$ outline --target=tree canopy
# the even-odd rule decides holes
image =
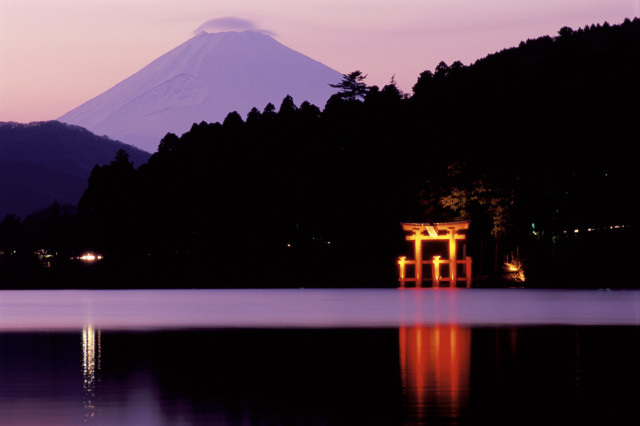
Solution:
[[[343,79],[338,84],[330,84],[331,87],[339,89],[337,95],[346,100],[353,101],[364,99],[369,89],[365,82],[364,82],[367,76],[360,71],[356,70],[348,74],[343,74]]]

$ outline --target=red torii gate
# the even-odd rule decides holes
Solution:
[[[402,223],[403,230],[413,232],[406,239],[414,242],[415,260],[407,260],[405,255],[398,259],[400,287],[405,287],[406,282],[415,282],[416,287],[422,287],[423,275],[423,265],[432,265],[431,279],[434,287],[439,287],[441,281],[449,281],[449,287],[455,287],[458,281],[465,281],[468,289],[471,285],[471,257],[467,256],[462,260],[457,260],[457,241],[466,239],[466,235],[458,232],[469,229],[469,221],[461,221],[457,222],[437,223]],[[441,259],[440,255],[433,256],[432,260],[422,260],[422,245],[423,241],[448,241],[449,251],[449,259]],[[406,272],[406,265],[415,265],[415,277],[407,279]],[[440,265],[449,265],[449,277],[440,277]],[[458,277],[457,265],[464,265],[465,277]]]

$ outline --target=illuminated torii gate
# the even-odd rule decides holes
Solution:
[[[405,287],[405,282],[415,282],[416,287],[422,287],[423,275],[423,265],[428,264],[432,266],[431,279],[434,287],[439,287],[441,281],[449,281],[449,287],[455,287],[458,281],[465,281],[468,289],[471,285],[471,257],[466,256],[464,260],[458,260],[456,241],[466,239],[465,235],[458,232],[469,228],[469,221],[461,221],[457,222],[437,223],[402,223],[403,230],[413,233],[405,238],[409,241],[414,241],[415,260],[407,260],[405,255],[398,259],[400,287]],[[422,260],[422,245],[423,241],[448,241],[449,251],[449,259],[441,259],[440,255],[433,256],[433,260]],[[415,277],[407,279],[406,272],[406,265],[415,265]],[[440,277],[440,267],[444,264],[449,264],[449,277]],[[457,270],[457,265],[465,265],[465,277],[458,277]]]

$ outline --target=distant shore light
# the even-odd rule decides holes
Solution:
[[[94,262],[98,260],[102,260],[104,256],[88,252],[77,258],[79,260],[81,260],[85,262]]]

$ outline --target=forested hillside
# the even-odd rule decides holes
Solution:
[[[635,174],[632,151],[639,138],[637,128],[640,64],[640,19],[617,25],[595,25],[575,30],[563,27],[556,37],[541,37],[489,56],[470,65],[442,63],[419,76],[411,94],[401,93],[393,81],[381,88],[367,86],[363,72],[347,74],[324,109],[286,97],[278,108],[271,104],[245,113],[231,112],[222,123],[197,123],[185,135],[166,134],[148,163],[135,169],[123,152],[111,164],[95,168],[67,233],[73,240],[104,254],[111,285],[169,286],[395,286],[397,256],[410,252],[399,222],[471,219],[467,252],[473,259],[479,286],[499,283],[505,256],[520,256],[533,286],[632,286],[625,269],[632,257],[631,242],[634,222]],[[63,246],[52,236],[46,244]],[[27,232],[27,223],[12,228]]]

